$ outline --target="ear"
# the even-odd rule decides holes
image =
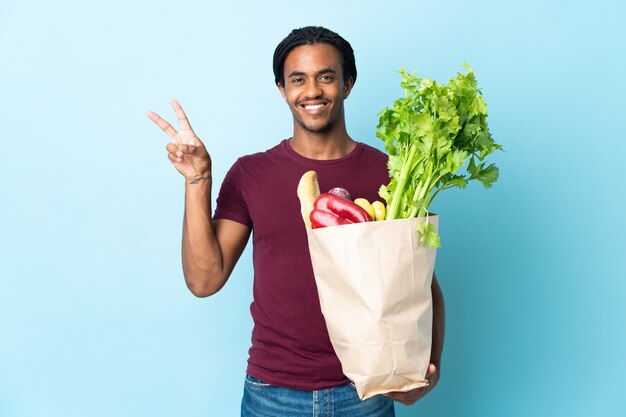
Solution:
[[[344,99],[347,99],[354,85],[354,79],[351,75],[346,82],[345,80],[344,87]]]
[[[287,101],[286,94],[285,90],[282,84],[280,83],[278,83],[276,84],[280,92],[283,97],[284,100]]]

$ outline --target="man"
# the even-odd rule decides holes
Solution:
[[[353,386],[341,371],[341,366],[332,348],[321,311],[309,256],[305,229],[301,216],[296,190],[299,179],[307,170],[316,170],[322,191],[338,186],[345,188],[353,195],[375,201],[380,185],[389,181],[385,155],[376,149],[353,140],[346,131],[343,103],[350,93],[357,76],[353,51],[349,43],[332,31],[319,27],[307,27],[292,31],[275,49],[273,65],[276,85],[293,114],[293,136],[267,151],[239,158],[227,174],[221,187],[214,216],[211,205],[211,160],[204,145],[193,131],[179,102],[171,101],[182,128],[179,132],[152,111],[147,115],[174,139],[167,147],[168,157],[176,169],[186,178],[182,254],[183,269],[187,286],[197,297],[206,297],[219,291],[229,277],[253,230],[254,298],[251,309],[254,324],[242,405],[242,416],[291,416],[320,415],[327,409],[333,411],[335,416],[394,416],[393,400],[411,405],[432,389],[439,379],[439,364],[443,340],[443,300],[437,280],[433,278],[433,346],[428,374],[429,386],[408,392],[397,392],[360,401]]]

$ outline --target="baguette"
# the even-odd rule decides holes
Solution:
[[[297,195],[300,201],[301,209],[301,214],[306,227],[308,228],[312,228],[310,218],[310,214],[313,209],[313,205],[320,193],[319,185],[316,171],[307,171],[300,179],[297,189]]]

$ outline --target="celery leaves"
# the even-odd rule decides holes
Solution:
[[[487,107],[472,70],[467,64],[463,64],[467,74],[459,73],[446,84],[440,84],[428,78],[419,78],[401,68],[401,85],[406,95],[396,100],[392,107],[386,108],[378,114],[377,136],[384,141],[384,146],[389,155],[388,167],[391,180],[389,184],[381,187],[378,194],[387,201],[387,219],[419,217],[426,216],[432,200],[440,191],[454,187],[463,188],[472,180],[478,180],[488,189],[498,179],[499,171],[494,163],[487,165],[485,157],[503,148],[492,139],[487,124]],[[421,236],[420,243],[431,247],[440,247],[439,236],[430,223],[426,222],[417,226]],[[465,166],[466,172],[458,172]]]

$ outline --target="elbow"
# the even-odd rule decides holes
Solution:
[[[187,287],[192,294],[198,298],[206,298],[215,294],[223,287],[223,284],[218,284],[223,281],[218,279],[219,280],[203,279],[202,280],[196,279],[191,279],[186,276],[185,280]]]
[[[206,298],[216,293],[221,289],[222,285],[218,285],[222,281],[215,270],[208,268],[191,267],[187,263],[183,262],[183,274],[186,286],[193,295],[198,298]]]
[[[206,298],[214,294],[216,293],[214,292],[204,290],[200,290],[193,287],[192,286],[188,286],[188,287],[190,291],[195,297],[200,298]]]
[[[198,285],[191,282],[187,282],[187,287],[192,294],[198,298],[206,298],[218,292],[220,288],[212,288],[208,285]]]

